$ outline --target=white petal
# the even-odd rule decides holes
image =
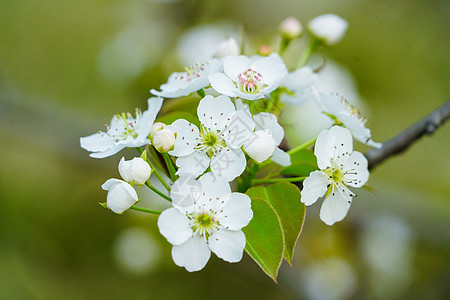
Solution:
[[[234,263],[235,262],[239,262],[242,258],[246,242],[245,236],[242,231],[232,231],[225,229],[221,229],[216,231],[210,236],[209,241],[209,245],[212,251],[220,258],[228,262]]]
[[[236,97],[239,90],[238,89],[231,79],[224,74],[222,73],[217,73],[209,76],[209,80],[211,83],[211,87],[219,93],[222,94],[232,97]]]
[[[222,95],[216,98],[208,95],[201,100],[197,109],[197,114],[201,124],[210,130],[222,130],[229,120],[231,116],[235,111],[235,107],[231,101],[227,96]]]
[[[318,137],[314,148],[314,152],[317,158],[318,165],[320,169],[325,169],[331,165],[331,158],[335,159],[344,155],[348,155],[352,152],[353,148],[353,142],[351,134],[349,130],[345,128],[338,126],[334,126],[329,130],[324,130],[320,133]]]
[[[308,206],[316,202],[318,198],[319,198],[325,195],[328,186],[331,182],[326,174],[321,171],[315,171],[310,173],[310,176],[304,180],[303,184],[303,188],[301,191],[301,202]]]
[[[202,174],[206,170],[210,164],[210,158],[206,154],[195,151],[191,154],[186,156],[182,156],[177,158],[176,163],[177,167],[179,168],[176,174],[178,175],[184,173],[190,173],[194,175],[194,176],[198,176]]]
[[[115,179],[109,179],[102,185],[102,189],[106,190],[108,191],[107,198],[107,207],[116,213],[121,214],[132,206],[138,199],[137,193],[131,185],[121,180]]]
[[[200,200],[202,192],[202,187],[200,183],[196,179],[197,175],[189,173],[181,173],[177,179],[172,186],[170,194],[172,201],[173,206],[178,209],[182,212],[187,213],[191,211],[194,204]]]
[[[169,208],[161,213],[158,219],[158,227],[162,235],[173,245],[179,245],[186,242],[190,238],[192,237],[193,233],[192,229],[191,229],[189,220],[186,215],[180,213],[177,209],[173,208]]]
[[[137,131],[140,140],[141,139],[146,139],[150,132],[157,115],[159,112],[161,108],[163,103],[163,99],[159,97],[152,97],[147,100],[148,105],[148,109],[147,110],[143,112],[141,121],[140,119],[139,122],[139,127]]]
[[[248,143],[253,137],[253,132],[255,125],[250,113],[246,110],[239,110],[232,115],[229,122],[224,130],[221,131],[221,136],[226,142],[229,147],[235,149],[240,148],[244,144]]]
[[[204,175],[198,180],[201,185],[202,192],[203,198],[207,200],[212,199],[217,200],[219,199],[223,201],[228,201],[228,200],[232,193],[231,192],[229,181],[222,177],[215,176],[213,173],[209,172]]]
[[[256,130],[263,129],[269,129],[275,141],[277,146],[279,145],[284,137],[284,130],[281,125],[279,125],[277,118],[274,114],[263,112],[265,113],[260,113],[256,114],[253,116],[256,126]]]
[[[88,151],[93,152],[105,151],[115,146],[115,142],[113,138],[111,138],[108,134],[103,132],[99,132],[85,137],[81,137],[80,139],[80,143],[81,147]]]
[[[269,130],[258,130],[254,132],[254,136],[248,143],[244,144],[243,148],[249,156],[257,162],[261,163],[269,158],[273,153],[276,147],[276,144]]]
[[[316,99],[319,101],[317,101],[322,110],[330,114],[337,116],[338,114],[342,114],[347,113],[338,95],[329,93],[326,93],[321,91],[317,94],[320,96]]]
[[[282,85],[289,89],[293,91],[298,91],[296,90],[302,89],[310,85],[315,81],[317,80],[318,76],[313,72],[311,68],[307,67],[303,67],[301,68],[296,70],[285,77],[282,83]]]
[[[257,60],[253,64],[252,62],[251,68],[255,71],[261,73],[263,81],[266,84],[270,87],[267,93],[271,92],[277,88],[283,79],[288,73],[287,69],[283,61],[280,56],[276,53],[272,53],[269,57],[267,57]]]
[[[229,56],[225,58],[223,68],[224,66],[224,72],[229,78],[235,82],[237,81],[237,79],[238,75],[246,70],[250,67],[251,63],[250,59],[247,57],[242,55],[240,56]]]
[[[209,259],[211,254],[211,250],[206,243],[205,239],[197,235],[196,235],[184,243],[177,246],[173,246],[172,251],[172,256],[175,264],[181,267],[184,267],[187,271],[192,272],[201,270],[205,266]]]
[[[368,164],[367,158],[360,152],[354,151],[343,164],[343,170],[347,172],[344,178],[346,179],[346,185],[353,187],[361,187],[367,182],[369,177]]]
[[[198,143],[196,139],[200,138],[199,137],[199,131],[197,127],[193,124],[183,119],[178,119],[170,125],[166,127],[168,129],[176,135],[175,145],[174,146],[174,150],[170,151],[169,154],[175,156],[183,156],[188,155],[194,152],[194,147],[196,147]]]
[[[99,152],[95,152],[90,154],[90,157],[97,158],[105,158],[113,155],[117,153],[126,147],[125,145],[116,144],[115,146],[105,151]],[[135,146],[138,147],[140,146]]]
[[[253,216],[253,213],[251,209],[251,202],[250,198],[246,195],[241,193],[232,193],[228,201],[223,208],[223,211],[218,214],[217,216],[221,225],[231,230],[239,230],[248,225]]]
[[[320,219],[328,225],[332,225],[336,222],[343,220],[347,213],[349,209],[351,204],[352,198],[349,194],[345,193],[336,188],[334,194],[330,193],[325,199],[322,205],[320,212]]]
[[[281,149],[277,147],[275,149],[271,158],[272,161],[284,167],[287,166],[291,165],[291,158],[289,154]]]
[[[226,179],[230,181],[234,180],[237,177],[242,174],[245,169],[247,163],[243,151],[240,149],[235,149],[223,148],[217,155],[212,158],[211,163],[211,169],[215,176],[222,176]]]

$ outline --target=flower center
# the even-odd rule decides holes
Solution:
[[[207,238],[212,234],[214,230],[218,228],[220,224],[219,223],[216,219],[215,216],[215,212],[209,211],[206,212],[202,211],[191,216],[192,222],[192,223],[191,227],[194,232],[195,233],[199,233],[201,237],[202,236]]]
[[[138,136],[137,130],[139,122],[141,117],[141,112],[137,108],[136,113],[136,119],[134,119],[130,113],[124,113],[115,115],[115,119],[117,122],[117,124],[114,124],[112,128],[108,126],[108,134],[113,137],[119,140],[124,140],[131,136],[135,140]]]
[[[197,78],[201,77],[207,68],[208,64],[209,63],[203,64],[201,64],[198,62],[192,66],[186,67],[185,68],[185,72],[178,73],[175,79],[181,80],[185,80],[189,82]]]
[[[341,96],[339,96],[339,98],[344,108],[349,114],[353,116],[364,124],[367,122],[367,118],[362,115],[359,109],[349,103],[348,100]]]
[[[257,94],[264,85],[261,74],[251,69],[249,69],[244,72],[239,74],[238,75],[238,80],[237,84],[241,92],[252,94]]]
[[[200,133],[200,141],[196,148],[197,151],[202,152],[206,152],[206,153],[210,158],[215,155],[217,154],[217,152],[226,146],[225,142],[220,135],[220,132],[212,130],[208,130],[207,128],[203,127]]]

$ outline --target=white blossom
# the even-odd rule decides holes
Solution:
[[[225,58],[223,66],[225,73],[218,73],[210,76],[209,78],[212,87],[219,93],[232,97],[238,97],[249,100],[254,100],[263,98],[277,88],[287,73],[287,69],[281,57],[277,53],[273,53],[267,57],[258,57],[251,59],[245,56],[229,56]]]
[[[201,270],[209,260],[212,251],[220,258],[228,262],[237,262],[241,260],[246,242],[245,236],[241,229],[249,223],[253,216],[250,199],[247,195],[240,193],[232,193],[228,182],[215,176],[208,172],[197,181],[193,174],[180,174],[180,178],[174,183],[171,193],[173,207],[163,211],[158,220],[158,226],[161,233],[173,246],[172,251],[172,256],[176,265],[183,267],[190,272]]]
[[[138,201],[138,197],[136,192],[134,188],[128,183],[124,181],[117,179],[109,179],[102,185],[102,189],[108,191],[107,198],[107,207],[117,214],[121,214],[128,209]]]
[[[186,67],[184,72],[176,72],[171,74],[168,79],[167,83],[160,85],[161,92],[154,89],[151,90],[151,93],[158,96],[166,98],[176,98],[188,95],[210,85],[210,82],[208,76],[216,73],[222,71],[222,61],[218,59],[212,59],[205,63],[197,63],[191,67]]]
[[[243,147],[247,154],[258,163],[261,163],[269,158],[273,153],[276,147],[274,137],[273,139],[272,135],[269,130],[259,130],[255,131],[252,139],[246,144],[245,143]]]
[[[197,176],[200,175],[209,167],[215,176],[223,176],[230,181],[237,177],[244,171],[246,164],[245,156],[243,152],[240,148],[252,138],[253,132],[255,125],[250,115],[241,110],[237,111],[229,98],[223,95],[216,98],[209,95],[200,101],[197,111],[197,114],[201,124],[200,129],[195,125],[183,119],[177,120],[166,128],[170,130],[176,134],[176,138],[174,150],[170,151],[169,154],[177,157],[176,164],[179,168],[176,174],[185,173],[191,173]]]
[[[170,129],[164,128],[166,129],[162,129],[157,132],[156,133],[153,138],[153,144],[156,150],[160,152],[161,153],[165,153],[169,151],[174,149],[175,141],[175,136],[172,131],[168,130]]]
[[[300,37],[302,33],[302,26],[300,22],[294,17],[288,17],[282,21],[280,25],[279,30],[282,36],[288,39],[292,39]]]
[[[325,196],[320,212],[320,217],[323,222],[330,225],[342,220],[346,215],[353,199],[356,195],[347,187],[349,186],[358,188],[363,186],[369,178],[368,163],[364,155],[359,152],[353,150],[352,136],[349,130],[345,128],[337,126],[333,126],[330,130],[325,130],[320,133],[315,144],[314,152],[317,159],[318,167],[322,170],[312,172],[309,177],[305,179],[301,193],[301,201],[308,206],[316,202],[318,198]]]
[[[165,128],[166,128],[167,125],[161,122],[157,122],[153,124],[150,134],[149,133],[150,139],[154,139],[153,138],[157,132]]]
[[[308,26],[311,33],[315,36],[321,40],[327,45],[334,45],[341,41],[345,34],[347,30],[348,26],[348,22],[344,19],[334,14],[325,14],[317,17],[310,21]]]
[[[144,185],[149,178],[151,174],[151,169],[149,165],[145,160],[140,157],[136,157],[131,160],[126,161],[123,156],[119,163],[118,169],[121,176],[125,181],[131,184],[135,183],[139,185]]]
[[[140,147],[150,143],[148,136],[151,130],[154,121],[163,103],[163,99],[158,97],[155,97],[148,99],[148,109],[142,113],[138,110],[136,110],[136,116],[134,119],[130,113],[122,113],[113,117],[105,133],[101,131],[86,137],[80,137],[80,143],[81,147],[91,152],[90,156],[94,158],[104,158],[115,154],[126,147]]]
[[[371,131],[366,126],[367,119],[363,117],[358,109],[352,105],[344,98],[336,94],[331,94],[323,92],[319,92],[319,97],[316,99],[323,111],[333,118],[334,118],[337,123],[341,123],[350,130],[355,139],[374,148],[381,148],[382,144],[375,142],[371,139]]]
[[[281,94],[280,99],[282,101],[294,105],[301,105],[305,103],[309,100],[315,97],[315,92],[312,84],[316,81],[318,77],[313,71],[310,67],[303,67],[287,75],[282,82],[281,85],[287,89],[287,91]]]

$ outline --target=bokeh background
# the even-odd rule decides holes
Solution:
[[[164,83],[171,72],[182,69],[215,47],[215,43],[228,36],[239,36],[243,27],[246,33],[248,55],[254,54],[258,45],[267,44],[277,47],[277,28],[280,21],[289,16],[297,17],[304,25],[315,16],[325,13],[336,13],[349,21],[350,25],[346,38],[334,48],[321,50],[311,61],[326,61],[330,73],[328,85],[360,104],[376,141],[385,141],[443,103],[449,96],[450,2],[434,0],[309,0],[295,1],[231,0],[225,1],[77,0],[0,0],[0,299],[233,299],[444,299],[450,295],[450,189],[449,124],[432,136],[423,138],[405,154],[388,160],[373,171],[369,182],[379,193],[360,191],[346,219],[330,228],[318,219],[319,204],[308,209],[304,229],[297,246],[293,267],[283,263],[278,284],[273,283],[247,255],[240,264],[227,264],[214,256],[202,272],[190,274],[172,263],[169,244],[158,234],[155,216],[132,211],[119,216],[98,206],[107,195],[99,186],[109,178],[118,176],[117,164],[122,154],[132,156],[131,150],[103,160],[92,159],[79,145],[79,138],[104,128],[113,114],[145,107],[150,90]],[[290,143],[306,140],[311,124],[305,107],[285,118]],[[298,42],[287,53],[288,58],[297,56],[302,45]],[[166,204],[156,199],[150,204],[162,210]],[[144,198],[154,197],[139,191]]]

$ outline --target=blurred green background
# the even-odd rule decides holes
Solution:
[[[239,35],[240,28],[244,27],[250,45],[269,44],[276,48],[278,22],[289,16],[297,17],[304,25],[315,16],[325,13],[336,13],[349,21],[350,26],[345,40],[331,49],[322,49],[318,57],[325,56],[346,68],[352,76],[364,106],[375,141],[385,141],[443,103],[449,96],[450,1],[428,0],[263,1],[259,0],[200,1],[102,0],[58,1],[54,0],[0,0],[0,153],[2,160],[0,170],[0,299],[201,299],[205,298],[222,299],[444,299],[450,294],[450,239],[449,124],[432,136],[423,138],[405,154],[387,161],[372,172],[369,184],[377,189],[378,195],[361,190],[345,221],[328,228],[318,218],[319,205],[308,208],[305,225],[298,244],[293,268],[283,263],[277,286],[246,256],[240,264],[227,264],[214,256],[203,271],[190,274],[172,263],[169,244],[157,233],[156,217],[133,212],[118,216],[96,204],[105,200],[106,194],[99,186],[109,178],[118,176],[117,164],[122,154],[133,155],[131,150],[103,160],[89,158],[88,153],[79,147],[79,138],[104,128],[113,114],[145,107],[150,90],[165,82],[171,72],[182,69],[212,35]],[[255,46],[248,46],[248,55],[255,54]],[[191,41],[198,34],[206,34],[203,39]],[[163,208],[165,204],[154,202],[154,207]],[[294,46],[289,55],[298,55]],[[301,139],[293,132],[292,140]]]

